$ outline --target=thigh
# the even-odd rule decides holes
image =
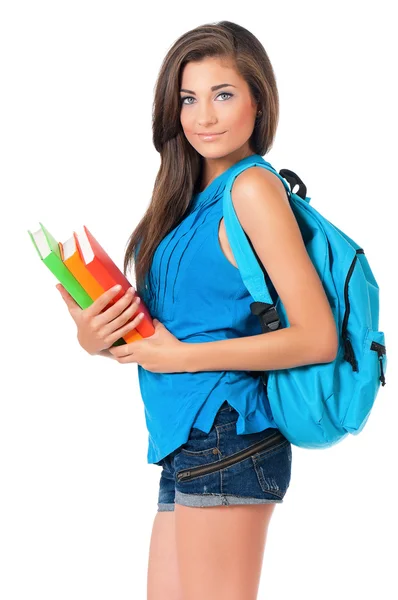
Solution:
[[[268,527],[276,503],[282,503],[290,482],[291,468],[291,445],[278,430],[270,429],[253,434],[241,435],[236,433],[237,412],[233,410],[220,412],[209,434],[193,429],[188,441],[174,456],[170,466],[175,476],[175,520],[177,556],[183,600],[197,600],[204,598],[208,600],[256,600]]]
[[[148,568],[147,577],[147,600],[183,600],[179,574],[176,550],[175,525],[175,515],[174,511],[156,512],[153,526],[150,543]]]
[[[181,589],[184,600],[243,600],[256,600],[257,596],[268,526],[275,504],[239,505],[229,506],[226,510],[223,506],[196,508],[175,504],[175,519],[176,548]]]

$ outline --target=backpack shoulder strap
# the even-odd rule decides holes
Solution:
[[[263,271],[252,249],[249,238],[243,229],[236,214],[231,197],[231,190],[236,177],[244,170],[253,166],[259,166],[265,168],[275,174],[282,182],[289,197],[290,194],[290,187],[283,177],[281,177],[275,169],[259,155],[253,155],[246,160],[243,164],[239,164],[233,169],[227,180],[223,194],[223,214],[227,236],[232,248],[233,254],[238,266],[244,284],[255,302],[274,304],[266,283]]]

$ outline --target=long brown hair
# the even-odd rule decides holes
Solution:
[[[222,21],[214,24],[201,25],[183,34],[171,47],[164,59],[156,82],[153,107],[153,143],[161,158],[161,164],[154,183],[152,198],[146,212],[128,241],[124,259],[124,275],[133,261],[135,268],[136,287],[139,295],[145,295],[146,280],[156,248],[165,236],[183,220],[188,208],[193,194],[199,191],[202,174],[203,159],[187,140],[180,122],[180,91],[183,67],[190,61],[199,61],[207,57],[215,57],[231,59],[237,71],[247,83],[254,100],[263,114],[257,120],[248,144],[251,151],[262,156],[270,150],[275,137],[279,116],[279,98],[274,71],[264,47],[250,31],[230,21]]]

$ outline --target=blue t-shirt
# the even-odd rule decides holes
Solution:
[[[148,286],[141,295],[152,317],[160,320],[171,333],[181,341],[188,343],[202,343],[254,335],[262,333],[259,319],[249,311],[253,299],[245,287],[239,271],[225,256],[220,246],[218,236],[219,223],[222,218],[222,196],[230,170],[238,164],[264,160],[256,154],[242,159],[214,179],[203,191],[193,195],[191,204],[183,221],[163,239],[156,249],[147,280]],[[148,433],[148,463],[156,463],[186,442],[192,426],[208,433],[212,427],[215,415],[225,399],[239,412],[236,427],[236,434],[255,433],[271,427],[276,427],[259,371],[204,371],[192,373],[156,373],[146,370],[138,364],[138,375]]]

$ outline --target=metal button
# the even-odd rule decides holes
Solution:
[[[213,454],[218,454],[219,452],[218,448],[213,448]]]

